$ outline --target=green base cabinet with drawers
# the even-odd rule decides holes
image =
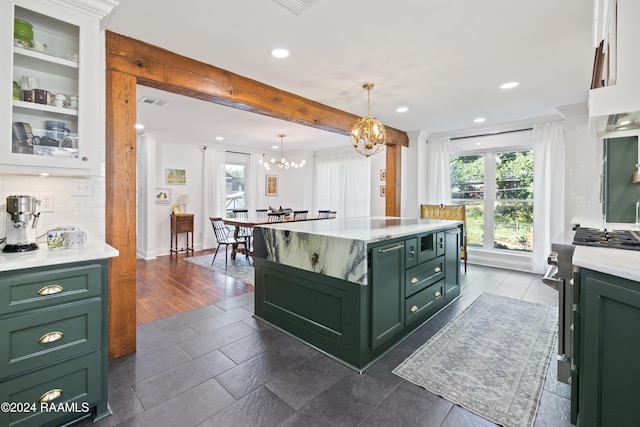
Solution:
[[[581,268],[574,273],[574,356],[571,383],[572,422],[582,427],[596,426],[605,427],[634,426],[640,424],[640,405],[638,399],[640,395],[640,301],[640,283],[587,269]]]
[[[9,427],[56,426],[89,416],[96,420],[111,414],[107,403],[108,335],[108,295],[107,290],[108,260],[98,260],[0,272],[0,402],[8,402],[10,411],[0,411],[0,425]]]
[[[367,244],[368,284],[363,285],[277,263],[261,257],[255,257],[255,315],[337,359],[361,373],[421,325],[460,295],[459,280],[459,229],[455,227]]]

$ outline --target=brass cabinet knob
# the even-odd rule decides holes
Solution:
[[[440,273],[442,270],[439,266],[437,267],[435,267],[434,270],[436,273]]]
[[[84,156],[83,158],[82,156],[82,161],[88,161],[88,157]]]
[[[44,344],[50,343],[58,340],[62,339],[63,335],[63,333],[58,331],[53,331],[55,332],[50,332],[46,334],[45,334],[39,339],[39,343]]]
[[[418,307],[414,305],[415,306],[412,306],[410,310],[414,313],[418,311]]]
[[[62,389],[53,389],[51,390],[46,392],[38,399],[40,403],[45,403],[50,402],[59,398],[62,396]]]
[[[58,285],[49,285],[40,289],[37,293],[42,296],[46,295],[50,295],[60,293],[63,291],[63,287]]]
[[[411,279],[411,283],[414,284],[418,283],[419,280],[418,279],[414,277],[414,278]]]
[[[415,250],[414,249],[410,249],[409,252],[410,255],[414,255],[415,254]]]
[[[434,294],[435,297],[439,297],[441,296],[441,292],[440,291],[436,291]]]
[[[574,331],[575,327],[573,323],[570,325],[570,330],[573,331]]]
[[[567,381],[567,384],[571,385],[572,383],[572,377],[569,377]]]

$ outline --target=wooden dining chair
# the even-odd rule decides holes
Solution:
[[[248,243],[246,244],[248,250],[251,246],[251,239],[253,236],[253,231],[252,227],[235,226],[237,227],[237,233],[234,233],[234,237],[238,240],[244,240]],[[248,209],[232,209],[233,217],[237,219],[248,220]]]
[[[220,246],[225,245],[225,270],[227,269],[228,261],[228,246],[236,247],[239,245],[245,245],[245,251],[248,261],[249,255],[249,248],[245,240],[239,240],[230,235],[230,231],[224,223],[224,219],[217,217],[210,217],[211,224],[212,224],[218,245],[211,264],[213,264],[218,253]]]
[[[308,210],[296,210],[298,211],[293,211],[293,220],[296,221],[307,220]]]
[[[331,210],[319,210],[318,213],[318,219],[322,219],[329,218],[330,214],[331,214]]]
[[[285,214],[284,212],[269,212],[268,215],[268,223],[274,223],[283,222]]]
[[[256,209],[256,215],[257,219],[262,220],[266,220],[267,218],[268,209]]]
[[[461,241],[461,251],[460,256],[461,260],[464,260],[464,266],[465,274],[467,271],[467,262],[468,258],[466,228],[466,212],[465,205],[443,205],[445,204],[436,205],[420,204],[420,214],[421,218],[441,219],[452,220],[459,220],[463,222]]]

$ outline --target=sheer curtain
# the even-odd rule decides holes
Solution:
[[[250,157],[250,161],[246,170],[247,172],[245,191],[246,208],[249,209],[250,213],[255,211],[258,207],[257,205],[259,189],[261,188],[261,179],[265,170],[260,161],[262,159],[262,155],[253,153]]]
[[[225,166],[226,158],[226,154],[224,149],[212,147],[204,147],[203,184],[203,209],[202,222],[203,238],[202,247],[203,249],[215,247],[216,241],[210,221],[208,217],[224,217],[225,212],[226,180],[226,171]]]
[[[533,131],[534,155],[534,230],[533,271],[539,273],[543,273],[546,267],[546,258],[551,247],[551,242],[563,231],[565,222],[564,217],[565,189],[564,179],[565,163],[564,122],[554,122],[543,125],[534,126]]]
[[[450,137],[443,137],[441,138],[429,138],[427,141],[426,158],[426,171],[427,175],[426,190],[426,204],[451,204],[451,185],[449,163],[450,165],[449,151]]]
[[[343,217],[370,216],[370,188],[371,176],[369,159],[349,149],[349,151],[326,154],[316,154],[314,170],[314,184],[313,205],[315,210],[329,209],[337,211],[337,217]]]

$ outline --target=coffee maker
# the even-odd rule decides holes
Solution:
[[[40,201],[34,197],[25,195],[10,195],[6,201],[6,206],[10,221],[7,219],[7,230],[6,245],[3,249],[3,252],[25,252],[37,250],[38,246],[36,242],[36,228],[40,213],[37,211]]]

